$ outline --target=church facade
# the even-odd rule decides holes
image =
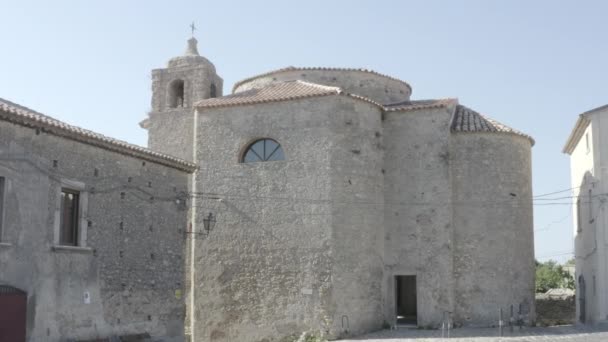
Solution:
[[[152,112],[140,125],[148,131],[150,148],[187,160],[198,166],[191,179],[190,238],[187,243],[186,335],[193,341],[275,341],[305,332],[336,338],[397,325],[437,327],[448,320],[454,325],[485,326],[496,324],[499,310],[514,307],[521,320],[534,321],[534,258],[531,192],[531,156],[532,138],[461,105],[456,99],[410,100],[412,87],[403,81],[365,69],[288,67],[238,81],[230,95],[222,96],[222,81],[211,62],[199,55],[194,37],[184,55],[172,59],[166,68],[153,71]],[[210,217],[216,225],[209,230]]]
[[[455,99],[411,100],[412,87],[404,81],[366,69],[288,67],[249,78],[235,84],[230,95],[223,95],[223,82],[212,63],[198,53],[195,38],[190,39],[185,54],[171,59],[166,67],[152,71],[152,110],[140,125],[149,132],[149,150],[65,123],[0,98],[0,341],[74,341],[151,338],[164,341],[293,341],[303,333],[333,339],[401,325],[435,328],[447,323],[457,326],[489,326],[497,323],[499,310],[514,308],[518,319],[531,323],[535,319],[531,171],[532,138],[463,106]]]

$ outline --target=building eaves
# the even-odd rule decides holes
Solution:
[[[527,138],[533,146],[535,142],[532,137],[526,134],[505,125],[497,121],[487,117],[473,110],[462,105],[457,105],[453,117],[451,127],[451,132],[456,133],[492,133],[511,134]]]
[[[563,153],[570,154],[574,151],[583,134],[589,125],[590,121],[585,115],[581,114],[577,120],[574,128],[570,134],[562,150]]]
[[[260,88],[254,88],[222,97],[202,100],[195,105],[197,109],[228,107],[287,101],[317,97],[341,95],[369,103],[379,108],[381,112],[403,112],[439,108],[454,108],[454,113],[451,125],[451,132],[458,133],[471,133],[478,132],[511,134],[528,138],[533,146],[534,142],[532,137],[480,114],[464,106],[458,104],[458,100],[453,98],[410,101],[406,101],[384,105],[378,103],[366,97],[345,92],[340,87],[327,86],[298,80],[272,83]]]
[[[387,104],[383,106],[385,111],[388,112],[415,111],[416,110],[427,109],[442,108],[456,105],[458,104],[458,100],[454,98],[447,98],[445,99],[435,99],[423,100],[405,101],[391,104]]]
[[[0,98],[0,120],[2,120],[27,127],[35,128],[47,133],[69,139],[129,156],[159,164],[190,173],[195,171],[197,167],[195,164],[175,157],[150,150],[149,149],[120,140],[111,138],[98,133],[68,124],[28,108],[4,99]]]
[[[233,93],[239,86],[245,83],[249,82],[258,78],[264,77],[283,72],[290,71],[353,71],[367,73],[386,78],[395,81],[399,82],[407,86],[411,94],[412,90],[410,85],[406,82],[402,80],[371,70],[363,68],[348,68],[326,67],[298,67],[290,66],[287,67],[271,71],[246,78],[235,83],[232,89]]]
[[[562,150],[563,153],[570,154],[572,153],[578,144],[583,134],[587,128],[590,123],[589,116],[597,112],[608,109],[608,105],[604,105],[585,112],[580,114],[575,124],[574,128],[571,132]]]
[[[221,97],[202,100],[196,103],[195,108],[200,109],[228,107],[297,100],[307,98],[337,95],[347,96],[351,98],[369,103],[377,107],[383,112],[399,112],[448,107],[458,105],[458,100],[453,98],[425,100],[406,101],[384,105],[360,95],[349,93],[338,87],[330,86],[299,80],[294,80],[268,84],[264,87],[251,89]]]

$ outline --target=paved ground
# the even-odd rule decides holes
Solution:
[[[507,326],[504,330],[504,336],[500,338],[498,328],[494,329],[483,329],[463,328],[451,330],[451,338],[442,338],[442,334],[441,330],[424,330],[410,329],[386,330],[355,338],[347,340],[339,340],[343,342],[439,342],[445,341],[456,342],[497,342],[501,341],[510,342],[541,341],[582,342],[608,342],[608,327],[591,327],[569,326],[562,326],[558,327],[538,328],[525,328],[521,331],[516,327],[512,333]]]

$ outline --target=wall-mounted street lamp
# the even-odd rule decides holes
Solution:
[[[194,239],[198,238],[203,239],[208,236],[213,229],[214,229],[216,222],[216,218],[213,213],[209,213],[208,215],[203,218],[203,227],[202,231],[192,231],[191,227],[193,226],[191,224],[190,227],[187,232],[186,230],[186,235],[190,234]]]
[[[203,220],[203,227],[206,235],[208,236],[211,230],[212,231],[213,230],[216,222],[216,219],[213,213],[209,213]]]

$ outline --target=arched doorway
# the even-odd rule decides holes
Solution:
[[[22,342],[26,342],[26,317],[27,295],[25,292],[13,287],[4,285],[0,285],[0,341]]]
[[[585,323],[586,319],[586,289],[584,277],[581,275],[578,279],[578,289],[579,311],[579,320],[581,323]]]

